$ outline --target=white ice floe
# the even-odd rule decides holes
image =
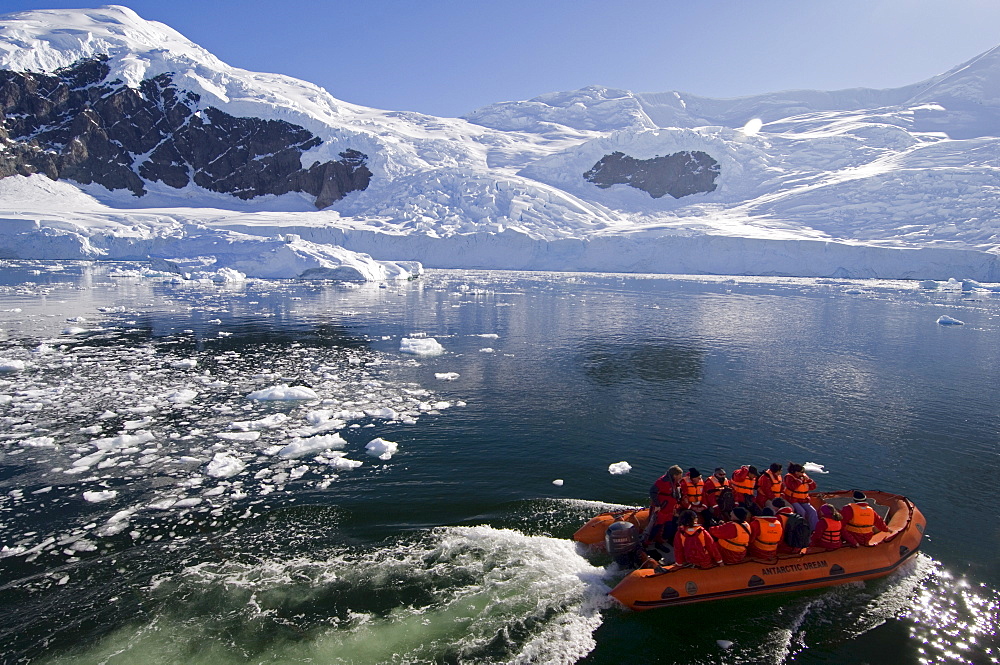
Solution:
[[[382,460],[389,460],[398,450],[398,444],[394,442],[385,440],[381,438],[375,438],[366,444],[365,449],[369,455],[377,457]]]
[[[421,338],[409,337],[411,338],[401,338],[400,348],[400,352],[409,354],[426,356],[439,355],[445,352],[444,347],[433,337]]]
[[[954,326],[959,326],[964,325],[964,322],[946,315],[943,315],[937,319],[937,323],[941,325]]]
[[[343,448],[348,443],[338,434],[329,434],[304,438],[296,437],[277,451],[277,455],[282,458],[293,459],[324,452],[330,450]]]
[[[230,428],[236,430],[245,431],[277,428],[289,420],[289,416],[283,413],[276,413],[260,419],[252,421],[238,421],[231,423]]]
[[[556,479],[552,481],[552,484],[556,486],[563,486],[564,484],[564,480],[562,479]]]
[[[246,464],[236,457],[230,454],[220,452],[215,454],[213,458],[208,464],[206,470],[207,475],[220,479],[232,477],[240,473],[246,468]]]
[[[825,474],[829,472],[824,469],[824,465],[812,462],[806,462],[803,466],[804,470],[808,473],[817,474]]]
[[[286,384],[280,384],[263,389],[254,391],[247,395],[247,399],[262,401],[294,401],[315,400],[319,399],[318,394],[311,388],[304,386],[289,386]]]
[[[258,431],[246,431],[244,432],[228,432],[216,433],[216,436],[221,439],[231,441],[239,441],[250,442],[258,440],[262,434]]]
[[[194,369],[197,365],[197,359],[192,358],[175,361],[170,363],[170,367],[174,369]]]
[[[444,372],[442,373],[434,373],[435,379],[447,381],[452,381],[457,380],[460,376],[460,374],[456,372]]]
[[[84,500],[91,503],[98,503],[112,500],[118,496],[118,492],[114,490],[103,490],[99,491],[84,491],[82,494]]]
[[[620,462],[611,464],[608,468],[608,472],[613,475],[621,475],[626,474],[630,472],[632,467],[628,462],[624,461]]]
[[[185,404],[194,400],[198,395],[197,391],[190,389],[180,389],[166,395],[166,401],[176,404]]]
[[[0,358],[0,373],[13,373],[23,371],[27,364],[23,361],[15,359]]]

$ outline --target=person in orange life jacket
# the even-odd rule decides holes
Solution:
[[[839,549],[842,544],[842,516],[831,504],[823,504],[819,511],[820,518],[812,536],[810,546],[823,548],[829,550]]]
[[[719,494],[724,487],[731,487],[729,479],[724,468],[715,468],[715,472],[704,481],[703,500],[704,504],[710,508],[714,508],[717,504]]]
[[[798,514],[807,520],[811,530],[815,530],[819,517],[814,507],[809,503],[808,492],[816,489],[816,483],[805,473],[804,468],[801,464],[789,462],[788,472],[784,478],[782,491],[784,498]]]
[[[690,468],[688,473],[680,480],[680,508],[688,510],[692,510],[700,516],[703,524],[710,527],[714,522],[712,512],[704,501],[704,490],[705,484],[699,471],[695,468]]]
[[[787,516],[795,514],[794,510],[780,497],[771,500],[775,517],[781,520],[782,530],[782,540],[777,547],[777,552],[781,554],[786,554],[799,553],[800,549],[789,547],[784,540],[784,535],[787,530]]]
[[[722,557],[718,547],[712,537],[704,527],[696,524],[696,514],[690,510],[684,510],[678,518],[679,527],[674,539],[674,548],[675,562],[679,565],[693,565],[702,568],[709,568],[723,563]]]
[[[866,496],[863,492],[855,490],[853,494],[854,502],[844,506],[841,511],[843,519],[842,536],[844,541],[853,547],[861,545],[867,545],[876,531],[887,532],[888,528],[881,517],[872,507],[868,505]]]
[[[768,501],[770,501],[780,496],[782,485],[782,479],[781,475],[782,465],[776,463],[772,463],[767,471],[759,477],[757,485],[758,491],[755,501],[758,508],[764,508]]]
[[[680,493],[679,481],[684,472],[681,467],[674,465],[669,468],[667,472],[656,481],[650,489],[651,504],[648,535],[645,540],[646,544],[657,542],[663,542],[672,543],[676,531],[676,523],[675,518],[679,503]]]
[[[741,505],[749,510],[753,503],[756,484],[759,476],[758,470],[753,466],[743,465],[733,473],[731,484],[734,491],[737,505]]]
[[[747,555],[755,559],[774,560],[777,556],[777,547],[782,542],[783,528],[781,520],[774,516],[774,511],[770,508],[763,508],[760,516],[755,517],[751,523],[751,537]]]
[[[750,540],[751,526],[745,522],[750,514],[744,507],[736,507],[732,512],[731,521],[709,528],[709,532],[717,541],[724,564],[735,564],[744,560]]]

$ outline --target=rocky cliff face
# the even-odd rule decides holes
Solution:
[[[702,151],[687,151],[641,160],[617,151],[603,157],[583,175],[586,180],[602,188],[607,188],[615,184],[626,184],[646,192],[653,198],[659,198],[669,193],[674,199],[693,194],[710,192],[716,189],[715,179],[720,174],[720,166],[714,158]]]
[[[197,111],[198,95],[177,89],[168,73],[143,81],[138,90],[108,79],[109,71],[105,57],[80,62],[50,74],[0,71],[0,177],[43,173],[53,179],[68,179],[83,184],[97,183],[111,189],[128,189],[138,197],[146,193],[145,182],[159,181],[178,189],[193,183],[206,189],[247,199],[267,194],[303,192],[316,196],[315,205],[320,209],[344,197],[348,192],[366,189],[373,175],[366,165],[367,156],[351,148],[341,153],[341,161],[315,162],[308,170],[301,166],[301,155],[322,141],[300,126],[283,121],[232,116],[213,107]]]

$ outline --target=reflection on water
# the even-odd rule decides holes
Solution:
[[[601,341],[586,344],[581,352],[586,376],[599,385],[607,386],[637,379],[650,383],[671,382],[691,382],[701,379],[703,352],[676,345],[651,343],[638,346],[626,345],[609,345]]]
[[[415,282],[381,285],[252,281],[236,286],[178,283],[102,266],[7,263],[0,269],[0,357],[25,363],[0,377],[0,548],[0,641],[10,662],[467,662],[705,663],[996,662],[1000,535],[975,508],[994,504],[1000,434],[1000,303],[993,295],[921,291],[906,283],[840,282],[435,271]],[[820,489],[881,488],[907,494],[929,518],[928,536],[914,565],[887,579],[823,590],[633,614],[608,606],[604,592],[617,573],[601,555],[576,549],[567,537],[605,503],[641,503],[651,482],[670,464],[708,468],[790,461],[823,463]],[[250,392],[281,384],[310,387],[317,399],[294,403],[248,400]],[[423,334],[438,339],[446,353],[428,358],[400,354],[400,338]],[[383,460],[365,449],[376,436],[398,444],[398,452]],[[607,465],[626,459],[632,473],[612,476]],[[329,448],[317,453],[302,441],[324,436]],[[936,325],[944,313],[967,322],[958,328]]]

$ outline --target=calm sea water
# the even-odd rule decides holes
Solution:
[[[0,649],[3,663],[785,663],[996,663],[1000,581],[995,500],[1000,472],[1000,294],[916,289],[912,283],[441,271],[407,283],[380,285],[251,281],[237,285],[178,283],[134,270],[142,266],[5,262],[0,268],[0,441]],[[821,489],[881,488],[911,497],[930,520],[922,554],[905,570],[885,580],[818,591],[638,613],[616,608],[605,595],[621,574],[568,539],[581,522],[610,505],[643,503],[650,483],[672,464],[710,470],[791,461],[821,463],[829,473],[813,475]],[[311,402],[253,401],[249,393],[281,384],[308,387],[318,394]],[[436,338],[446,352],[431,357],[401,354],[401,338]],[[336,433],[324,453],[294,456],[287,446]],[[385,460],[365,451],[374,438],[394,442],[399,449]],[[613,476],[607,467],[625,460],[632,472]],[[938,325],[941,314],[963,321],[961,326]]]

